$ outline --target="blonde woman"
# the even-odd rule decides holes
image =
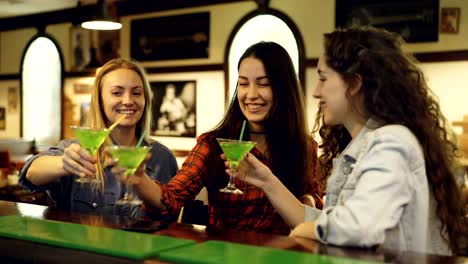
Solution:
[[[79,212],[106,214],[114,214],[114,202],[121,198],[125,192],[125,186],[112,173],[109,164],[115,164],[104,151],[106,147],[112,145],[134,146],[144,131],[149,131],[151,122],[151,91],[144,70],[133,62],[123,59],[115,59],[106,63],[97,74],[93,86],[91,101],[91,111],[88,121],[89,126],[95,128],[107,128],[123,115],[127,116],[114,129],[98,151],[97,158],[93,157],[81,147],[78,139],[67,139],[62,141],[56,146],[31,158],[23,168],[20,178],[20,184],[26,189],[32,191],[39,191],[46,190],[54,202],[57,208]],[[178,168],[175,158],[169,149],[163,145],[152,140],[147,136],[142,144],[152,146],[151,156],[143,168],[148,177],[167,183],[176,172]],[[74,179],[78,177],[95,177],[100,180],[100,184],[79,184]],[[138,216],[141,210],[133,210],[132,216]]]

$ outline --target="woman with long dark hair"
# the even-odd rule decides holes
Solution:
[[[317,175],[315,170],[317,145],[310,136],[305,115],[303,92],[298,82],[291,59],[284,48],[274,42],[260,42],[248,48],[240,59],[238,64],[239,74],[236,92],[223,118],[214,129],[198,137],[196,146],[192,149],[178,173],[168,184],[162,185],[142,175],[134,181],[134,185],[148,210],[160,210],[169,214],[176,214],[185,203],[193,199],[203,187],[207,187],[209,203],[209,226],[215,228],[231,228],[250,231],[284,234],[290,233],[290,228],[276,211],[263,191],[253,185],[236,180],[235,185],[244,193],[240,195],[223,193],[218,190],[225,186],[229,177],[224,168],[224,160],[220,157],[222,151],[215,138],[239,139],[243,122],[248,121],[243,140],[256,141],[256,146],[250,153],[274,171],[282,183],[299,199],[321,207],[320,191],[316,182]]]

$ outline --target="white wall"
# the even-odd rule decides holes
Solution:
[[[440,105],[443,112],[450,124],[455,121],[463,121],[463,116],[468,115],[468,61],[463,61],[459,62],[429,63],[422,64],[421,67],[426,76],[428,84],[435,94],[439,99]],[[461,133],[461,127],[453,127],[457,133]]]

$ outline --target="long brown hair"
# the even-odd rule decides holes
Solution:
[[[315,169],[316,157],[311,157],[307,147],[316,142],[311,139],[306,119],[304,99],[304,95],[295,73],[292,61],[285,49],[277,43],[271,42],[259,42],[249,47],[240,58],[238,68],[243,60],[249,57],[253,57],[261,61],[269,78],[273,94],[273,104],[263,124],[267,133],[266,139],[270,163],[273,172],[290,191],[299,199],[306,191],[311,189],[311,180],[308,176],[308,170]],[[242,123],[246,118],[240,108],[236,90],[232,100],[223,118],[214,130],[221,135],[231,138],[238,138],[241,129]],[[246,132],[246,138],[250,133]]]
[[[353,28],[344,30],[338,30],[324,35],[324,46],[327,65],[336,71],[349,86],[358,75],[363,79],[361,88],[365,111],[369,116],[386,124],[397,124],[405,126],[411,130],[419,141],[424,153],[427,177],[431,192],[437,203],[436,212],[442,223],[441,234],[448,242],[454,253],[466,253],[467,221],[463,214],[463,207],[459,189],[454,178],[453,168],[459,154],[456,144],[452,140],[452,133],[448,132],[446,119],[441,112],[439,104],[428,87],[423,74],[412,57],[403,53],[401,46],[403,42],[399,36],[388,31],[371,28]],[[341,126],[330,126],[323,124],[323,113],[319,109],[314,130],[319,132],[323,139],[321,161],[326,177],[330,174],[332,166],[332,159],[342,152],[351,139],[349,133]]]
[[[136,125],[135,135],[138,139],[142,135],[143,131],[146,131],[145,141],[151,142],[149,135],[152,119],[151,104],[152,106],[152,93],[144,69],[135,62],[125,59],[120,58],[107,61],[98,71],[95,78],[92,89],[91,100],[90,114],[87,120],[87,125],[90,127],[99,129],[108,127],[108,120],[105,114],[101,96],[102,86],[102,80],[106,74],[119,69],[128,69],[133,71],[138,74],[142,81],[144,87],[145,105],[144,111],[142,116]],[[102,162],[98,162],[98,169],[96,177],[100,180],[101,184],[93,187],[95,189],[103,191],[104,185],[104,172],[101,163],[104,163],[107,158],[103,153],[105,148],[112,145],[112,140],[108,136],[104,143],[102,144],[97,153],[98,159]]]

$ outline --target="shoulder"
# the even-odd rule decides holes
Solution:
[[[374,131],[370,133],[373,134],[376,139],[387,140],[394,140],[402,142],[408,144],[419,144],[419,141],[411,130],[405,126],[401,125],[385,125],[374,130]]]
[[[389,148],[397,148],[402,150],[409,154],[415,151],[422,153],[422,149],[419,141],[411,130],[405,126],[401,125],[385,125],[370,132],[368,137],[371,145],[377,145],[375,144],[386,146]]]
[[[221,150],[218,143],[216,139],[217,137],[217,133],[210,131],[211,132],[204,133],[197,137],[195,146],[192,149],[189,153],[189,156],[195,156],[199,158],[202,157],[207,157],[213,155],[217,156],[221,151]]]
[[[154,141],[149,144],[151,146],[152,150],[152,151],[163,152],[170,152],[170,149],[168,147],[157,141]]]
[[[174,156],[171,150],[166,146],[159,142],[155,141],[150,144],[152,156],[159,156],[159,157],[163,155],[166,156],[170,156],[174,157]]]
[[[197,137],[197,143],[206,143],[210,145],[217,144],[216,138],[217,136],[218,135],[214,132],[206,132]]]
[[[66,148],[72,144],[74,143],[78,143],[80,142],[76,139],[64,139],[66,140],[62,140],[55,146],[51,147],[47,150],[42,153],[47,154],[52,154],[53,155],[57,153],[57,151],[59,152],[63,152],[65,148]],[[41,152],[40,154],[42,154]]]

